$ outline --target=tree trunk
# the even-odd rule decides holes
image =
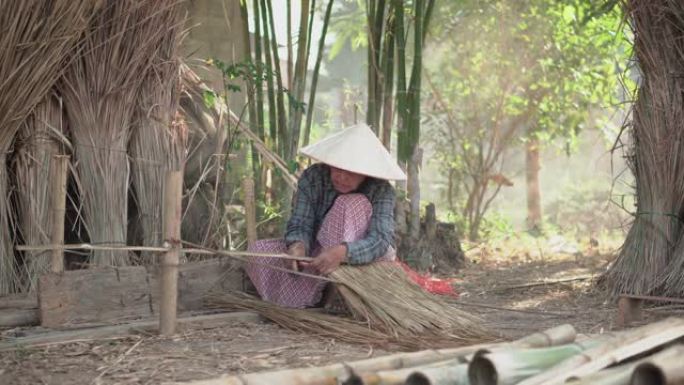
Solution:
[[[407,183],[408,187],[408,194],[410,202],[409,236],[411,240],[417,240],[420,236],[420,170],[422,162],[422,156],[423,152],[421,147],[415,147],[414,152],[408,164],[408,179]]]
[[[539,141],[534,135],[530,135],[529,140],[526,145],[526,175],[527,197],[527,227],[529,231],[536,232],[541,230],[542,215],[541,204],[541,198],[539,177],[540,165]]]

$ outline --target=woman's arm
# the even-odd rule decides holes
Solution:
[[[312,180],[315,176],[315,169],[311,167],[305,170],[300,179],[298,185],[292,204],[292,210],[290,219],[288,221],[285,234],[285,239],[286,243],[289,247],[298,242],[302,243],[305,249],[305,254],[309,256],[311,243],[314,236],[314,209],[315,201],[313,200],[314,194]]]
[[[368,231],[366,237],[357,241],[347,243],[347,262],[351,264],[366,264],[372,262],[377,258],[383,256],[387,251],[392,241],[394,230],[394,215],[395,195],[394,188],[388,183],[381,183],[376,188],[378,189],[371,195],[372,213]]]

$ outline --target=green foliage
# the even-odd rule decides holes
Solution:
[[[436,149],[435,161],[454,180],[451,192],[452,209],[460,209],[471,225],[481,221],[501,185],[492,182],[492,177],[500,174],[510,149],[534,136],[543,143],[561,141],[566,152],[570,153],[576,148],[578,132],[606,122],[611,110],[620,104],[620,84],[622,75],[628,63],[631,46],[622,31],[622,17],[619,8],[580,0],[549,1],[545,0],[498,0],[485,2],[472,0],[441,3],[432,30],[430,57],[438,59],[427,62],[431,97],[428,101],[429,136]]]

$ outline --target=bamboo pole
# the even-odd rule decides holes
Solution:
[[[52,187],[51,206],[52,215],[51,222],[51,244],[61,245],[64,241],[64,229],[66,201],[66,193],[68,166],[70,157],[67,155],[55,155],[52,159],[50,170],[50,175]],[[56,249],[51,249],[51,271],[57,273],[64,272],[64,249]]]
[[[555,365],[567,359],[599,345],[603,341],[598,340],[590,340],[579,343],[568,344],[541,349],[537,348],[529,349],[513,349],[495,352],[478,352],[468,366],[468,377],[471,385],[513,385],[529,377],[542,372]]]
[[[244,198],[244,203],[247,233],[247,237],[248,245],[251,246],[257,241],[256,220],[255,194],[254,189],[254,180],[251,178],[245,178],[242,183]]]
[[[583,377],[595,373],[604,368],[671,342],[684,336],[684,319],[668,318],[668,319],[631,330],[619,338],[603,344],[593,349],[587,350],[581,355],[573,357],[542,373],[522,381],[517,385],[555,385],[564,383],[567,379],[575,377]]]
[[[160,318],[160,335],[169,336],[174,334],[176,326],[178,285],[178,268],[180,253],[180,235],[182,208],[182,191],[183,175],[182,171],[167,171],[164,192],[164,209],[163,224],[165,243],[170,246],[168,251],[163,254],[161,261],[162,274],[161,283]]]
[[[640,364],[635,368],[631,378],[630,385],[684,385],[684,365],[681,358],[684,357],[684,345],[678,345],[662,352],[660,356],[655,356],[647,360],[647,362]]]

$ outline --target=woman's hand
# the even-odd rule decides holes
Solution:
[[[294,257],[306,257],[306,248],[303,242],[299,241],[294,243],[293,243],[288,247],[287,254]],[[297,260],[292,260],[292,271],[299,271],[299,265]]]
[[[319,255],[310,262],[302,262],[301,266],[310,266],[319,273],[323,275],[328,275],[334,271],[346,260],[347,248],[346,244],[340,244],[323,250]]]

